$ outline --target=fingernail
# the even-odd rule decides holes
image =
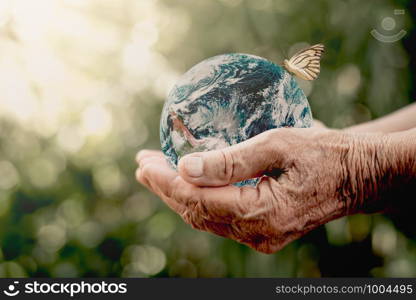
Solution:
[[[183,158],[183,162],[185,169],[187,173],[190,177],[199,177],[203,175],[203,160],[201,157],[197,156],[190,156],[192,157],[187,157]]]

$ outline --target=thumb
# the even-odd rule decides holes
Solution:
[[[266,132],[241,143],[228,147],[222,149],[205,152],[198,152],[187,155],[180,159],[178,166],[178,170],[181,177],[190,183],[201,186],[222,186],[238,182],[243,180],[261,176],[264,172],[270,169],[271,165],[275,163],[278,158],[269,134]]]

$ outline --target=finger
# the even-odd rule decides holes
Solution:
[[[147,182],[148,181],[145,181],[143,176],[142,175],[141,168],[137,168],[135,174],[136,180],[140,183],[144,185],[148,188],[150,188],[150,187]]]
[[[273,199],[269,184],[274,179],[262,180],[257,188],[245,187],[240,188],[235,186],[215,187],[200,187],[190,184],[182,179],[174,170],[172,170],[164,159],[146,159],[143,164],[143,174],[139,173],[139,180],[147,183],[151,190],[155,192],[167,205],[181,216],[185,222],[189,224],[194,228],[232,239],[266,253],[272,252],[267,247],[271,246],[264,240],[264,246],[258,238],[253,240],[253,230],[270,209],[271,202],[266,199]]]
[[[141,167],[137,169],[136,173],[136,177],[139,182],[143,184],[162,199],[171,209],[180,214],[184,213],[185,206],[179,202],[174,200],[170,196],[173,184],[179,177],[176,171],[175,171],[167,165],[167,162],[162,158],[158,158],[160,159],[147,160]]]
[[[258,223],[269,209],[270,203],[266,199],[273,199],[269,185],[274,180],[268,177],[261,181],[257,189],[247,187],[239,188],[235,186],[215,187],[199,187],[188,183],[179,176],[176,171],[172,170],[163,158],[151,157],[143,160],[142,167],[138,169],[137,177],[139,181],[144,182],[172,209],[182,216],[184,220],[195,228],[206,231],[225,237],[230,238],[266,253],[277,251],[267,240],[253,239],[253,234],[251,226],[241,226],[245,224]]]
[[[215,222],[226,223],[230,224],[237,220],[244,220],[254,217],[251,210],[256,211],[258,202],[258,191],[253,188],[231,186],[215,187],[201,187],[190,184],[182,179],[175,183],[177,186],[173,196],[176,200],[184,205],[196,216],[208,221]]]
[[[159,163],[164,163],[163,159],[162,157],[152,156],[141,158],[139,168],[137,169],[135,174],[138,181],[147,187],[147,188],[152,189],[150,184],[144,176],[142,176],[144,166],[149,164],[152,163],[161,164]],[[154,192],[156,191],[151,190]]]
[[[161,151],[151,150],[140,150],[136,155],[135,159],[138,164],[140,164],[140,161],[145,158],[150,157],[163,157],[163,153]]]
[[[178,168],[179,174],[188,182],[201,186],[222,186],[248,179],[257,177],[263,174],[276,160],[276,153],[273,144],[275,144],[271,139],[271,135],[268,131],[243,142],[223,149],[205,152],[193,153],[185,156],[179,161]]]
[[[169,189],[167,182],[172,183],[172,178],[169,174],[161,173],[168,176],[161,176],[155,172],[159,167],[161,171],[167,171],[160,167],[162,166],[157,166],[155,161],[149,163],[149,161],[145,163],[147,166],[143,174],[140,168],[137,169],[136,174],[137,179],[145,185],[152,191],[158,195],[171,209],[180,215],[186,223],[190,224],[193,228],[216,234],[220,236],[238,241],[241,237],[235,236],[231,225],[225,221],[230,222],[233,217],[229,216],[225,211],[229,209],[228,205],[209,205],[210,211],[206,208],[205,208],[203,203],[215,203],[209,199],[206,201],[200,201],[199,197],[202,196],[194,197],[191,201],[183,199],[189,199],[193,193],[190,190],[178,196],[180,200],[177,198],[167,197],[172,193]],[[192,185],[184,181],[179,176],[173,181],[182,181],[182,185],[190,186]],[[161,189],[155,188],[155,185],[162,188]]]
[[[162,156],[148,156],[140,159],[140,163],[139,167],[141,168],[145,166],[145,165],[153,162],[159,164],[163,164],[163,166],[166,162],[165,158]]]
[[[145,185],[162,199],[170,208],[181,216],[185,222],[197,229],[213,233],[225,237],[232,238],[228,223],[217,223],[210,221],[216,215],[208,212],[200,200],[201,195],[195,195],[192,190],[192,185],[186,182],[178,176],[174,174],[174,171],[170,169],[164,169],[164,167],[160,162],[159,164],[154,160],[150,162],[147,160],[144,167],[137,170],[136,175],[137,179]],[[178,196],[172,197],[175,186],[180,186]],[[219,222],[224,222],[225,218],[218,217],[214,219]],[[217,208],[211,207],[211,209],[216,211]],[[223,212],[223,209],[219,208],[217,210]]]
[[[170,206],[174,206],[173,202],[189,208],[191,211],[205,219],[217,222],[230,222],[235,219],[241,219],[253,217],[253,213],[260,205],[258,200],[260,196],[258,189],[250,187],[244,187],[240,188],[235,186],[209,187],[200,187],[189,183],[179,176],[177,172],[170,167],[164,158],[148,158],[143,161],[142,167],[139,170],[137,176],[139,181],[143,183],[162,198]]]

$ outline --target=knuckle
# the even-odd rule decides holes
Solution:
[[[253,239],[252,243],[252,247],[257,251],[267,254],[271,254],[276,252],[280,250],[285,244],[285,243],[278,239],[279,238],[268,236],[260,235]]]
[[[223,167],[218,169],[223,170],[218,173],[219,179],[224,182],[230,182],[232,179],[234,175],[235,163],[235,156],[233,152],[224,149],[220,149],[219,152],[221,159],[219,160],[219,164]]]
[[[145,187],[148,189],[152,189],[151,188],[148,181],[144,176],[142,172],[137,172],[136,175],[136,180],[140,183]]]
[[[275,138],[281,133],[284,128],[275,128],[267,131],[263,134],[264,138],[268,139],[273,138]]]
[[[182,178],[178,176],[171,183],[172,188],[169,190],[171,190],[170,197],[177,200],[177,201],[182,203],[187,206],[189,206],[193,201],[194,203],[197,199],[198,201],[199,194],[195,192],[196,187],[184,181],[183,180]]]
[[[192,225],[192,221],[191,223],[192,217],[191,219],[190,212],[187,210],[189,209],[186,209],[180,214],[185,223],[190,224],[188,225]]]
[[[233,239],[233,237],[230,233],[229,225],[227,224],[218,223],[214,222],[207,221],[204,223],[204,227],[202,230],[213,233],[220,236]]]
[[[199,219],[195,213],[187,208],[181,215],[181,216],[185,223],[186,223],[192,227],[192,228],[197,229],[199,230],[203,228],[203,227]]]
[[[276,140],[280,139],[285,136],[286,136],[290,128],[280,127],[282,128],[276,128],[269,130],[265,132],[264,138],[270,142],[270,140]]]
[[[243,229],[244,225],[243,227],[242,224],[231,223],[233,224],[230,224],[230,231],[232,235],[233,238],[238,241],[244,243],[244,237],[247,233],[247,231]]]
[[[267,131],[262,134],[259,135],[257,140],[256,141],[256,148],[258,148],[262,153],[263,154],[270,155],[274,153],[276,148],[278,147],[281,142],[282,130],[284,130],[284,128],[275,128],[277,129],[272,129]]]
[[[196,215],[197,214],[202,219],[211,219],[210,214],[207,207],[206,202],[204,199],[203,195],[202,197],[198,197],[200,198],[191,202],[192,208]]]
[[[181,182],[183,181],[181,179],[178,175],[171,183],[171,188],[169,189],[170,193],[167,195],[166,196],[175,200],[180,201],[182,200],[183,196],[181,192],[182,191],[181,186],[182,186]]]
[[[264,242],[255,246],[255,250],[262,253],[267,254],[272,254],[276,252],[281,249],[278,246],[272,245],[268,242]]]
[[[193,228],[196,229],[203,229],[203,216],[207,214],[206,209],[204,205],[200,195],[194,191],[195,187],[189,184],[185,183],[179,178],[172,182],[172,192],[170,196],[177,201],[184,204],[185,208],[183,212],[180,214],[183,220]]]
[[[140,162],[140,166],[143,167],[147,165],[150,165],[158,161],[159,158],[154,156],[147,156],[149,157],[144,157]]]
[[[151,164],[145,164],[147,165],[143,165],[140,169],[141,171],[140,170],[138,177],[142,180],[140,181],[145,180],[150,176],[152,168]]]
[[[269,201],[264,201],[269,198],[261,189],[261,186],[258,186],[258,188],[254,189],[250,187],[243,187],[239,189],[239,193],[235,201],[236,210],[236,214],[240,219],[245,220],[258,221],[264,219],[266,214],[269,210]]]
[[[139,167],[138,169],[136,169],[135,173],[135,177],[137,181],[141,182],[142,176],[142,171]]]
[[[148,150],[142,150],[138,152],[137,151],[136,157],[135,157],[138,162],[144,157],[148,154]]]

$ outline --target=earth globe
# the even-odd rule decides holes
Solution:
[[[312,123],[312,113],[307,99],[291,72],[304,79],[309,80],[315,79],[319,71],[319,58],[324,46],[321,51],[311,51],[312,47],[301,51],[289,60],[285,60],[284,64],[286,69],[264,58],[253,55],[236,53],[219,55],[202,61],[181,76],[170,92],[165,103],[161,116],[160,129],[161,148],[171,166],[175,169],[180,158],[189,153],[218,149],[242,142],[268,130],[281,127],[310,127]],[[258,178],[254,178],[235,184],[239,186],[248,185],[256,185]]]

